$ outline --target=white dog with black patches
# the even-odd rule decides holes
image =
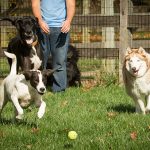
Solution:
[[[46,105],[47,104],[43,101],[42,96],[46,91],[46,87],[47,77],[48,76],[54,72],[54,70],[46,70],[42,71],[42,72],[38,70],[34,71],[35,70],[29,71],[25,71],[23,74],[17,75],[16,66],[17,61],[15,55],[11,53],[5,52],[5,55],[10,58],[12,59],[12,63],[11,70],[9,74],[2,82],[0,88],[0,115],[4,107],[9,100],[12,101],[13,105],[15,106],[16,114],[16,118],[18,119],[22,119],[23,115],[23,108],[28,107],[31,103],[35,103],[36,107],[39,107],[38,113],[37,114],[38,118],[42,118],[45,112]]]
[[[145,113],[150,111],[150,55],[141,47],[137,49],[135,49],[127,48],[127,49],[124,62],[123,71],[124,82],[125,84],[126,90],[129,96],[134,100],[136,108],[136,112],[145,114]],[[145,104],[144,99],[145,101],[146,99],[146,107]]]

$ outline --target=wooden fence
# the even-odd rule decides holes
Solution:
[[[150,25],[150,13],[148,12],[139,13],[133,11],[135,3],[130,0],[101,0],[101,14],[91,14],[89,8],[89,0],[83,0],[83,9],[82,13],[77,13],[74,18],[72,23],[71,38],[71,43],[78,48],[81,57],[81,61],[86,58],[87,59],[93,60],[97,59],[101,65],[95,70],[99,69],[102,71],[106,71],[110,70],[110,72],[115,72],[119,73],[120,83],[122,80],[122,73],[121,75],[122,62],[126,48],[129,46],[132,47],[137,47],[142,46],[149,51],[150,47],[149,41],[150,37],[149,31]],[[18,3],[13,9],[9,8],[11,13],[16,15],[11,17],[18,17],[21,11],[24,16],[27,9],[29,14],[31,14],[31,7],[26,7],[24,1],[21,2],[24,4]],[[0,55],[3,59],[3,50],[6,49],[6,45],[2,43],[2,35],[7,34],[7,30],[3,31],[6,26],[7,28],[12,27],[8,22],[0,22],[1,36]],[[1,13],[0,17],[3,17],[10,14],[8,10],[2,13]],[[144,34],[149,36],[147,37],[138,37],[138,33]],[[112,6],[112,2],[117,3],[118,1],[118,6]],[[80,63],[81,71],[85,67]],[[147,1],[146,8],[150,5],[149,1]],[[115,13],[114,10],[115,9],[119,10],[119,12]],[[0,70],[4,70],[2,67],[0,64]],[[3,71],[1,71],[1,76],[3,76]],[[108,63],[110,60],[112,64]],[[21,5],[23,7],[18,7]],[[107,6],[104,5],[109,5],[109,7]],[[21,10],[18,9],[21,8]],[[140,6],[143,7],[145,6]],[[116,62],[117,59],[117,64]],[[113,68],[118,68],[116,69]]]

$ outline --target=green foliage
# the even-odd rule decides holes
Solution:
[[[33,108],[29,112],[28,108],[25,112],[24,120],[17,123],[11,121],[10,119],[13,115],[12,104],[10,103],[4,110],[2,115],[4,119],[0,124],[0,149],[5,150],[13,150],[18,149],[25,150],[29,149],[38,150],[61,150],[65,149],[82,150],[106,150],[110,149],[115,150],[124,150],[131,149],[142,150],[140,149],[148,150],[150,145],[150,119],[149,115],[145,115],[140,114],[138,115],[134,113],[134,106],[132,101],[126,94],[123,87],[120,87],[113,85],[106,87],[102,86],[91,88],[90,89],[85,87],[79,88],[70,88],[65,91],[67,92],[53,94],[48,91],[44,97],[47,104],[46,114],[43,119],[38,120],[36,117],[37,109]],[[68,139],[67,135],[69,130],[75,130],[78,134],[77,140],[72,140]]]

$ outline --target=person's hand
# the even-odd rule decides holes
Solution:
[[[49,28],[47,24],[44,20],[40,20],[38,21],[39,25],[44,32],[48,34],[49,32],[50,34],[50,32]]]
[[[68,33],[70,29],[70,25],[71,26],[69,21],[67,20],[65,20],[62,25],[61,32],[64,33]]]

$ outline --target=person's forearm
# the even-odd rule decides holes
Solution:
[[[49,28],[47,24],[42,18],[40,6],[40,0],[31,0],[32,4],[32,8],[33,14],[38,20],[38,23],[41,28],[45,33],[49,33],[50,32]]]
[[[40,0],[31,0],[32,6],[32,10],[33,14],[38,20],[38,21],[42,20],[41,12],[40,7]]]
[[[75,13],[75,0],[66,0],[67,10],[67,16],[66,20],[67,20],[71,23],[72,20]]]

